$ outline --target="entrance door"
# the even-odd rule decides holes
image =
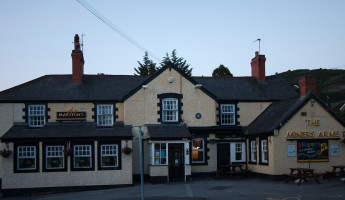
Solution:
[[[169,144],[168,147],[168,155],[169,173],[169,181],[184,181],[184,144],[180,143],[182,144]]]
[[[220,171],[222,167],[220,166],[225,165],[229,166],[230,164],[230,143],[218,143],[217,146],[217,171]]]

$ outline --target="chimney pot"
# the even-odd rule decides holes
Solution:
[[[83,67],[84,63],[83,53],[80,49],[79,37],[77,33],[74,38],[74,51],[73,49],[71,54],[72,60],[72,81],[75,82],[80,83],[82,82],[84,69]]]
[[[252,73],[252,77],[256,77],[258,80],[263,81],[265,80],[265,62],[266,60],[265,55],[259,55],[259,52],[257,51],[255,52],[255,56],[252,60],[251,63]]]
[[[316,78],[309,76],[302,76],[304,77],[300,77],[299,81],[300,91],[300,96],[303,97],[306,95],[310,92],[316,92],[317,80]]]

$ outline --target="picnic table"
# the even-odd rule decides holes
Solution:
[[[304,181],[306,182],[308,178],[313,178],[319,185],[320,183],[320,181],[318,179],[319,175],[314,173],[314,169],[304,168],[289,168],[290,170],[290,174],[284,174],[285,177],[286,175],[286,183],[288,183],[291,179],[298,180],[297,184],[299,185]]]
[[[328,175],[328,180],[329,180],[334,176],[344,177],[345,175],[345,165],[336,165],[334,166],[330,166],[334,169],[331,171],[326,171],[327,177]],[[345,181],[343,181],[344,182],[345,184]]]

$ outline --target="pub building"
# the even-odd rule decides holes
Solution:
[[[277,178],[288,172],[290,167],[305,167],[309,165],[319,173],[325,173],[333,165],[344,164],[345,147],[344,140],[345,124],[317,97],[310,91],[315,91],[317,81],[311,77],[302,77],[300,81],[301,95],[297,94],[282,78],[265,77],[265,57],[257,52],[251,61],[252,77],[221,78],[217,77],[191,77],[172,65],[164,66],[152,76],[108,75],[84,75],[84,62],[83,53],[80,48],[78,35],[75,35],[72,53],[72,75],[47,75],[9,89],[0,93],[0,130],[2,150],[1,164],[2,196],[7,196],[45,191],[71,191],[87,189],[129,186],[140,179],[139,146],[139,135],[142,135],[145,179],[153,183],[162,183],[176,181],[189,181],[192,177],[214,176],[224,166],[233,166],[240,164],[253,175]]]

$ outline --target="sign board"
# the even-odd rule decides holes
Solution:
[[[56,120],[59,121],[85,121],[86,119],[86,112],[75,112],[77,111],[73,108],[72,107],[68,108],[66,112],[57,112]]]
[[[329,160],[328,157],[329,150],[328,145],[328,141],[326,140],[298,140],[297,143],[297,161],[300,162],[326,162]]]

